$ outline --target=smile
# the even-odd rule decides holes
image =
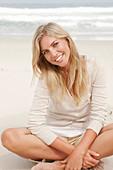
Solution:
[[[58,61],[63,57],[63,54],[59,56],[55,61],[59,62]]]

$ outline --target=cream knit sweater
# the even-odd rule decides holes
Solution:
[[[48,145],[49,145],[55,140],[57,136],[54,132],[47,128],[46,124],[51,126],[60,127],[67,127],[67,126],[80,128],[81,129],[92,129],[98,134],[103,126],[104,126],[105,119],[107,114],[107,108],[106,110],[107,105],[106,84],[106,78],[104,68],[102,64],[100,64],[100,62],[93,58],[88,57],[87,60],[87,68],[89,75],[88,96],[88,98],[84,96],[83,96],[79,106],[76,106],[73,102],[72,96],[68,93],[69,94],[66,94],[65,98],[62,103],[56,103],[52,97],[51,97],[48,89],[46,85],[44,79],[43,81],[39,80],[38,82],[33,101],[29,116],[28,123],[28,127],[32,134],[36,135],[38,137],[42,140]]]

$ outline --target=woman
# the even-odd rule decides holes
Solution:
[[[102,166],[100,159],[108,156],[113,155],[113,123],[104,127],[104,124],[107,113],[106,108],[106,83],[104,69],[102,65],[96,59],[83,56],[79,56],[74,43],[72,39],[68,33],[58,25],[54,23],[49,23],[46,25],[41,25],[36,31],[33,40],[33,58],[32,63],[34,76],[38,76],[39,79],[35,93],[34,98],[29,117],[28,128],[20,128],[8,129],[4,131],[1,138],[3,146],[22,157],[34,160],[44,159],[57,160],[61,160],[51,163],[41,163],[32,168],[33,170],[44,169],[51,169],[79,170],[82,168],[90,168],[97,169]]]

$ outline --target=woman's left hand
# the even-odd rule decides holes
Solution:
[[[66,164],[65,170],[81,170],[82,166],[82,164],[84,155],[83,152],[82,154],[80,150],[76,148],[64,161],[61,161],[61,163]]]
[[[84,156],[83,161],[83,165],[82,163],[83,168],[89,168],[93,167],[99,163],[99,160],[94,158],[94,157],[98,157],[99,155],[99,154],[91,150],[88,150]]]

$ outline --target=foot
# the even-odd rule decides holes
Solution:
[[[65,165],[63,165],[59,162],[61,161],[56,161],[52,163],[45,163],[41,162],[38,164],[34,166],[33,166],[31,170],[64,170],[65,169]]]

